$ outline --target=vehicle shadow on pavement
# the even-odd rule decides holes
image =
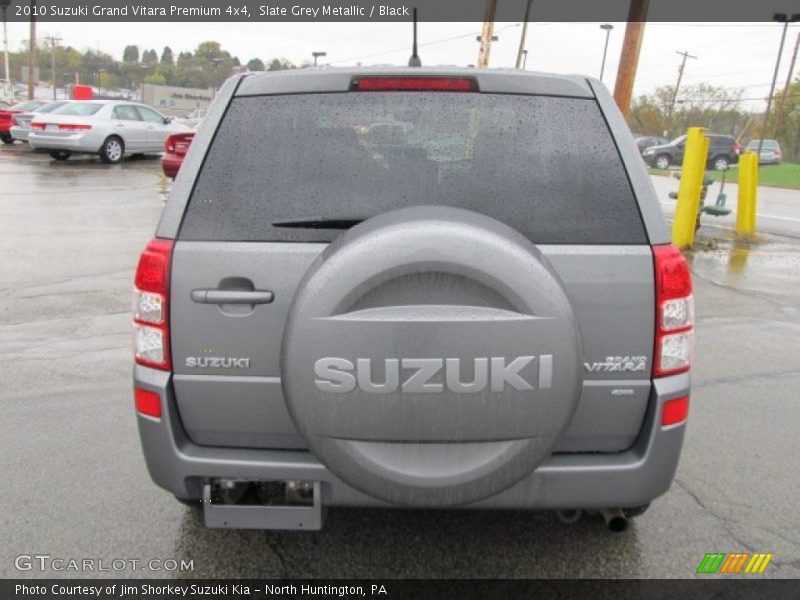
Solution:
[[[600,516],[584,516],[577,524],[563,525],[552,511],[496,511],[340,509],[330,510],[323,530],[318,532],[218,530],[205,529],[201,512],[189,509],[183,521],[177,551],[183,558],[194,559],[195,571],[184,574],[192,577],[325,578],[517,578],[542,577],[621,576],[637,571],[639,547],[634,521],[625,533],[615,534],[606,529]]]

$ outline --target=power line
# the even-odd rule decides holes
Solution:
[[[329,64],[338,64],[345,63],[384,56],[409,50],[407,44],[406,46],[386,51],[353,57],[330,62]],[[465,38],[473,38],[482,32],[473,30],[472,32],[422,43],[418,44],[419,47],[425,47]],[[508,29],[521,26],[521,23],[514,23],[500,29],[494,33],[498,34]]]

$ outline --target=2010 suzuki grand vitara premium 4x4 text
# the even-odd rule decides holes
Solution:
[[[668,228],[636,145],[609,94],[597,80],[510,71],[462,69],[358,69],[327,69],[235,76],[219,91],[183,163],[152,242],[142,252],[135,278],[135,401],[144,455],[153,481],[183,501],[203,507],[208,526],[299,529],[320,529],[326,506],[441,507],[585,510],[602,511],[615,529],[668,489],[678,463],[688,408],[693,327],[691,284],[687,262],[669,242]]]

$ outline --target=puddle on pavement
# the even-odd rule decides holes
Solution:
[[[735,289],[781,297],[800,307],[800,240],[766,235],[758,235],[751,239],[741,239],[731,232],[717,230],[713,235],[702,235],[696,241],[694,247],[687,255],[693,271],[699,276],[709,280],[716,284]]]

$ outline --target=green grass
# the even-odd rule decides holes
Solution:
[[[800,189],[800,164],[787,163],[783,163],[779,165],[761,165],[759,171],[759,185],[764,186],[791,189]],[[733,166],[727,173],[726,181],[730,183],[738,183],[738,166]],[[653,168],[649,168],[650,174],[667,176],[671,173],[667,170],[661,170]],[[721,171],[713,171],[716,180],[719,181],[722,175]]]

